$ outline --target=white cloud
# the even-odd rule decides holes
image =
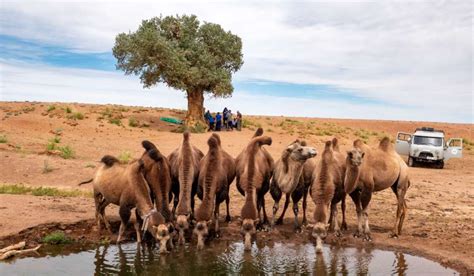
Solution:
[[[407,119],[432,120],[435,112],[437,118],[453,118],[442,120],[473,121],[472,72],[472,6],[469,1],[447,2],[385,2],[380,3],[342,2],[299,2],[295,4],[276,2],[159,2],[155,1],[123,2],[107,1],[95,2],[73,1],[34,2],[28,1],[16,2],[4,1],[0,10],[1,33],[71,48],[75,51],[92,52],[110,51],[117,33],[136,29],[141,20],[162,14],[166,15],[195,13],[200,20],[218,23],[243,38],[245,66],[235,76],[236,80],[259,79],[296,83],[329,84],[351,91],[360,96],[412,107],[398,110],[392,118],[408,115]]]

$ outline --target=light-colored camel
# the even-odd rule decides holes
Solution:
[[[197,195],[202,201],[196,212],[195,217],[197,222],[193,232],[197,237],[197,248],[201,250],[204,246],[204,239],[208,236],[210,224],[214,221],[214,228],[217,238],[219,234],[219,206],[225,199],[227,212],[226,221],[231,221],[229,206],[230,201],[229,194],[229,187],[235,177],[235,162],[233,158],[222,149],[220,137],[216,134],[212,134],[208,141],[209,151],[200,162],[198,186]]]
[[[268,223],[264,202],[264,195],[268,192],[274,164],[273,158],[270,155],[262,146],[265,145],[271,145],[272,139],[267,136],[261,136],[263,133],[263,129],[259,128],[245,149],[240,153],[236,159],[236,176],[237,188],[240,193],[245,196],[245,202],[241,210],[241,218],[242,220],[241,233],[244,239],[244,246],[245,250],[250,250],[252,239],[255,236],[257,228],[262,224]],[[263,207],[263,219],[262,221],[260,212]]]
[[[340,230],[337,218],[337,204],[342,201],[343,225],[346,225],[345,218],[345,200],[344,181],[346,165],[345,164],[345,156],[339,152],[338,142],[335,137],[332,141],[326,141],[324,150],[321,155],[321,157],[318,161],[316,169],[313,174],[313,182],[311,188],[311,196],[315,204],[314,219],[315,223],[312,231],[312,235],[316,240],[316,250],[318,253],[322,252],[322,240],[326,238],[328,225],[339,236]]]
[[[168,158],[171,168],[172,190],[174,196],[172,213],[176,216],[176,224],[179,236],[178,240],[178,244],[184,244],[185,240],[184,235],[189,228],[190,223],[193,219],[194,207],[194,198],[197,190],[199,170],[199,161],[203,158],[204,154],[198,149],[191,144],[189,131],[188,132],[183,133],[183,140],[181,146],[170,154]]]
[[[132,209],[136,207],[136,220],[134,224],[137,235],[137,240],[139,244],[142,239],[141,230],[145,230],[150,232],[156,240],[160,241],[160,252],[167,252],[167,244],[170,239],[169,230],[165,220],[161,213],[155,209],[151,200],[149,187],[143,176],[144,169],[144,164],[142,159],[134,161],[126,165],[120,164],[115,157],[106,155],[102,159],[102,164],[98,169],[93,179],[93,191],[96,208],[96,219],[100,230],[102,221],[110,232],[110,225],[105,216],[105,208],[110,204],[114,204],[120,207],[119,211],[121,222],[117,243],[123,241],[123,234],[130,218]],[[147,152],[148,157],[154,159],[160,159],[155,150]]]
[[[270,187],[270,192],[274,201],[272,221],[272,228],[275,224],[275,217],[279,207],[279,201],[284,193],[286,197],[284,209],[276,224],[280,224],[283,222],[283,218],[289,203],[290,196],[292,197],[293,205],[293,209],[295,217],[294,224],[296,232],[301,231],[298,220],[298,203],[304,194],[304,176],[303,172],[304,164],[308,159],[317,156],[316,148],[305,146],[307,143],[297,140],[292,143],[283,151],[280,159],[276,163]],[[302,187],[302,189],[297,189],[297,187]]]
[[[359,236],[363,235],[365,239],[370,240],[370,231],[368,219],[368,208],[373,192],[380,191],[391,187],[397,198],[397,212],[394,227],[391,236],[395,237],[401,234],[402,226],[407,210],[405,199],[405,195],[410,185],[408,171],[408,167],[404,161],[395,150],[388,137],[384,137],[380,142],[378,148],[370,148],[360,140],[356,140],[353,145],[355,147],[347,153],[345,183],[345,190],[351,197],[356,207],[358,222],[358,230],[356,234]]]

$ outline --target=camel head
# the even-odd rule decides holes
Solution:
[[[207,237],[209,233],[209,227],[212,221],[213,220],[204,221],[206,220],[202,220],[197,222],[195,227],[193,231],[194,235],[198,236],[197,237],[197,247],[200,251],[201,250],[204,248],[204,241]]]
[[[244,239],[244,247],[245,251],[249,251],[251,250],[252,238],[256,233],[256,226],[258,222],[258,218],[257,220],[249,219],[243,219],[241,229],[241,234]]]
[[[365,154],[364,152],[357,148],[354,148],[346,152],[347,153],[346,164],[350,166],[355,166],[357,167],[361,165]]]
[[[150,232],[156,240],[160,243],[160,247],[159,252],[162,253],[168,253],[167,245],[170,238],[170,225],[166,224],[163,216],[158,211],[154,210],[149,217],[149,221],[145,223],[146,230]]]
[[[327,236],[328,225],[324,223],[320,222],[314,224],[312,231],[312,235],[316,240],[316,252],[318,253],[322,253],[322,240],[324,240]]]
[[[298,140],[295,141],[286,148],[286,151],[291,159],[298,162],[305,162],[307,159],[315,157],[317,154],[317,152],[315,148],[307,146],[305,142],[301,142]]]
[[[179,235],[178,242],[180,244],[184,244],[185,240],[184,236],[184,232],[189,229],[189,225],[190,214],[181,214],[177,216],[176,223],[176,227],[178,231]]]

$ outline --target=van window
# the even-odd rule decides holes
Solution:
[[[417,136],[414,136],[414,140],[413,143],[419,145],[427,145],[438,146],[442,146],[443,144],[442,138],[436,137]]]

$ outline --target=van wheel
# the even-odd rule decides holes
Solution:
[[[441,169],[445,168],[444,167],[444,161],[442,160],[443,161],[439,161],[437,164],[436,168]]]
[[[415,160],[411,157],[409,157],[408,160],[408,166],[411,167],[415,167]]]

